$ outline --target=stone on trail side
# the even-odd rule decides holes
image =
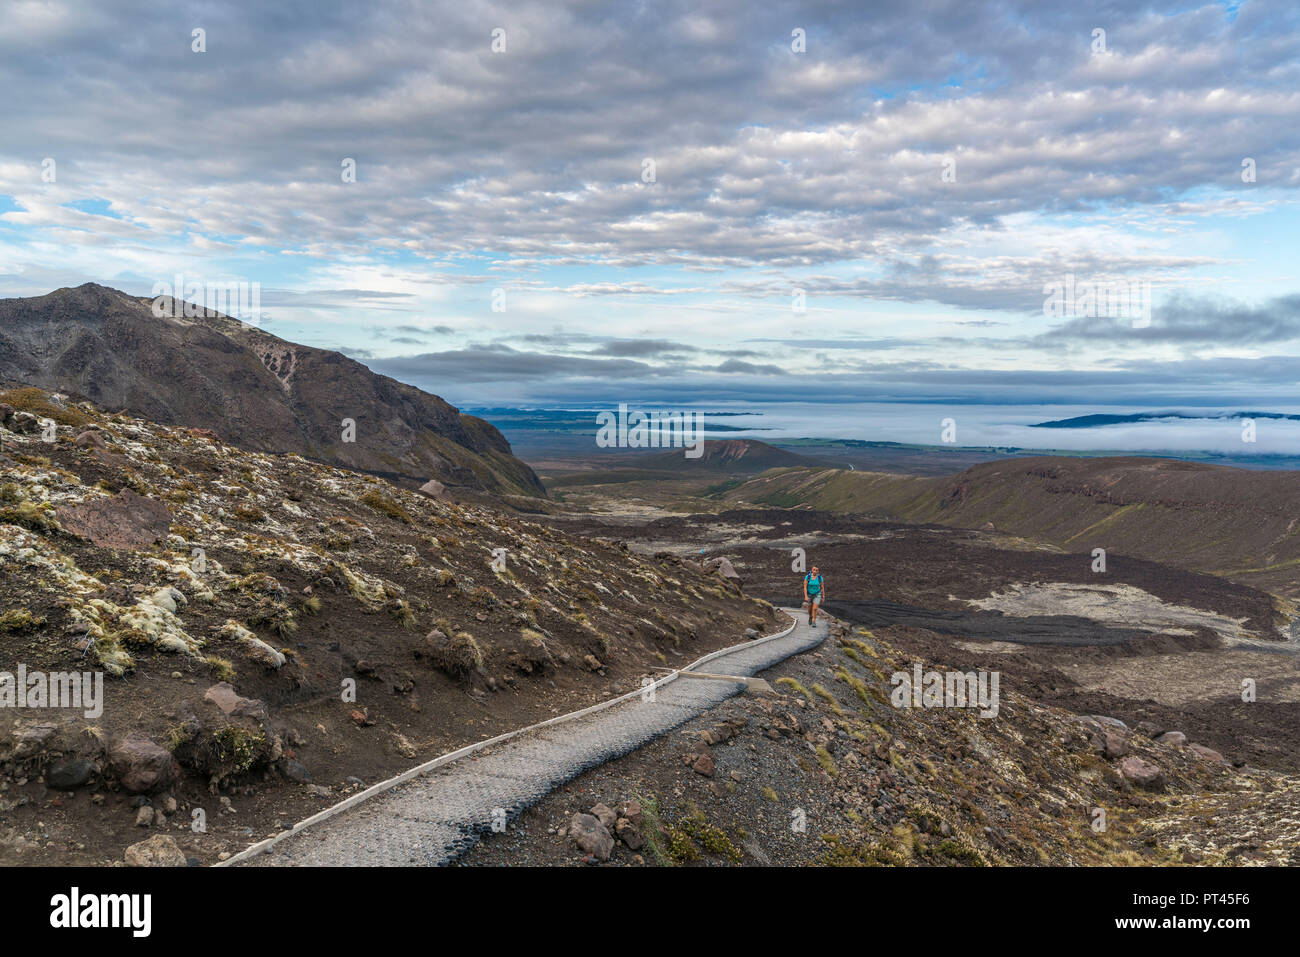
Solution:
[[[573,816],[569,829],[569,835],[583,851],[603,862],[609,860],[614,847],[614,840],[605,826],[597,818],[589,814],[577,813]]]
[[[125,852],[125,863],[131,866],[154,867],[187,867],[187,859],[173,838],[167,835],[157,834],[142,842],[129,846]]]
[[[613,810],[603,803],[598,803],[590,809],[590,814],[598,819],[603,826],[608,830],[612,830],[616,824],[617,816]]]

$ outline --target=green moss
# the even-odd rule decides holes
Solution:
[[[708,822],[703,812],[692,804],[688,809],[688,815],[679,822],[681,831],[692,841],[709,854],[724,857],[737,865],[742,859],[742,853],[731,841],[722,829]]]
[[[26,609],[11,609],[0,615],[0,632],[9,632],[14,633],[30,631],[40,627],[46,623],[46,619],[34,615]]]

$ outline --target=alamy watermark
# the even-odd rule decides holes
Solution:
[[[226,281],[215,282],[189,281],[181,274],[176,274],[174,282],[160,281],[155,283],[151,292],[153,315],[158,318],[210,318],[222,315],[229,316],[251,325],[259,325],[262,317],[260,282]]]
[[[704,436],[703,412],[696,411],[674,412],[665,411],[629,412],[626,403],[620,403],[617,412],[603,411],[597,414],[596,422],[599,427],[596,436],[596,444],[602,448],[684,448],[686,458],[698,458],[703,454]]]
[[[1044,284],[1042,291],[1044,296],[1043,313],[1050,318],[1118,318],[1131,320],[1134,328],[1149,327],[1151,315],[1151,283],[1147,281],[1077,281],[1073,274],[1067,274],[1062,282]]]
[[[1000,672],[951,672],[924,671],[921,662],[914,662],[912,673],[896,672],[891,675],[891,684],[895,686],[889,698],[895,708],[979,708],[980,718],[995,718],[999,710]]]
[[[19,664],[17,672],[0,671],[0,708],[58,708],[81,709],[87,719],[99,718],[103,712],[103,672],[56,672],[28,671],[25,664]]]

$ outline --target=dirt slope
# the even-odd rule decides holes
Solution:
[[[158,829],[133,825],[142,803],[159,810],[186,853],[207,863],[360,787],[450,749],[634,688],[643,673],[743,639],[746,629],[771,630],[773,611],[723,580],[669,558],[641,558],[612,542],[587,543],[497,510],[436,500],[368,476],[288,456],[247,452],[186,431],[45,396],[39,412],[58,422],[54,442],[46,442],[24,414],[0,414],[0,671],[105,673],[102,715],[65,708],[0,708],[0,862],[97,863],[121,861],[123,848]],[[205,815],[206,832],[190,830],[195,810]]]

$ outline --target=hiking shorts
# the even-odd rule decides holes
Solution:
[[[822,601],[822,597],[821,593],[809,596],[809,604],[812,606],[820,607]]]

